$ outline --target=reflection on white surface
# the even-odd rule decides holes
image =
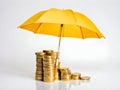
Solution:
[[[80,81],[76,80],[71,80],[73,81],[62,82],[64,81],[59,81],[51,83],[42,82],[40,81],[36,81],[36,90],[70,90],[71,86],[78,86],[82,84],[80,83],[86,83],[89,81],[85,81],[85,82],[78,80]]]

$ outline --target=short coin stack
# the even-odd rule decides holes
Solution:
[[[75,73],[71,74],[71,79],[74,80],[79,80],[81,76],[81,74],[79,73]]]
[[[66,81],[71,80],[71,70],[70,72],[69,68],[64,67],[59,69],[60,75],[60,80]]]
[[[38,80],[43,81],[43,59],[44,53],[42,52],[36,52],[36,75],[35,79]]]

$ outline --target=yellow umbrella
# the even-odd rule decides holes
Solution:
[[[60,49],[61,36],[62,37],[69,37],[85,39],[86,38],[99,38],[99,39],[105,36],[103,36],[103,35],[94,24],[91,20],[84,15],[78,12],[75,12],[69,9],[66,10],[62,9],[63,10],[59,9],[54,8],[47,10],[46,10],[39,12],[30,18],[21,25],[18,27],[26,30],[28,30],[37,34],[44,34],[51,35],[59,37],[58,54]],[[58,63],[59,61],[59,54],[58,55]]]

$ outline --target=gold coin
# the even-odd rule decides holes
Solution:
[[[44,79],[40,77],[35,77],[36,80],[38,80],[42,81]]]
[[[53,71],[44,71],[44,76],[54,76],[55,74],[55,72]]]
[[[52,73],[56,71],[53,69],[51,69],[47,68],[49,69],[44,69],[42,70],[46,73]]]
[[[67,68],[61,68],[59,69],[61,73],[65,72],[69,72],[71,71]]]
[[[43,76],[36,75],[35,78],[37,80],[43,80]]]
[[[68,70],[68,68],[66,67],[62,67],[58,69],[62,70],[60,71],[64,70]]]
[[[44,79],[49,79],[50,81],[50,79],[54,80],[56,78],[53,76],[44,76]]]
[[[43,77],[43,74],[39,74],[38,76],[37,74],[34,76],[39,77]]]
[[[65,70],[60,70],[60,73],[63,74],[71,74],[71,71],[67,69]]]
[[[42,52],[36,52],[35,54],[38,56],[42,56],[46,53]]]
[[[81,75],[80,73],[74,73],[72,74],[71,75],[71,79],[74,80],[80,80],[78,79],[82,76]]]
[[[37,67],[36,70],[39,71],[43,71],[43,67]]]
[[[43,56],[36,56],[36,60],[39,59],[43,59]]]
[[[51,66],[55,66],[55,64],[53,63],[45,63],[44,61],[43,65],[47,65],[48,67],[48,65]]]
[[[38,75],[43,74],[43,71],[36,71],[36,75]]]
[[[54,59],[52,55],[45,55],[44,54],[43,59]]]
[[[71,80],[71,77],[64,77],[60,79],[63,80],[65,81],[66,80]]]
[[[81,74],[79,73],[72,73],[72,75],[71,73],[72,77],[76,77],[79,76],[80,78]]]
[[[43,68],[55,69],[55,66],[51,65],[50,67],[50,65],[46,66],[48,65],[43,65]]]
[[[36,66],[38,67],[42,67],[44,65],[40,63],[37,63]]]
[[[44,82],[54,82],[56,80],[52,79],[44,79]]]
[[[51,69],[47,68],[43,68],[43,71],[46,72],[55,72],[55,69],[53,68]]]
[[[36,76],[35,78],[37,79],[41,79],[42,81],[43,77],[40,77]]]
[[[70,74],[61,74],[61,77],[66,77],[72,75]]]
[[[53,52],[53,50],[43,50],[43,52]]]
[[[44,54],[43,56],[36,56],[36,60],[39,59],[43,59]]]
[[[55,66],[55,61],[51,60],[53,61],[47,61],[49,60],[45,61],[44,59],[43,64],[54,64]]]
[[[90,80],[90,77],[88,76],[84,76],[80,77],[80,80]]]
[[[55,70],[55,65],[43,65],[43,68],[54,68]]]
[[[55,71],[55,69],[51,67],[48,68],[44,67],[43,70],[48,71]]]
[[[67,75],[65,74],[71,74],[71,72],[61,72],[61,74],[65,75],[63,74]]]
[[[44,63],[43,66],[44,67],[49,67],[47,68],[51,67],[54,67],[55,69],[55,64],[48,64]]]
[[[43,50],[43,52],[47,55],[51,55],[53,52],[53,50]]]
[[[51,68],[43,68],[43,71],[46,72],[55,72],[55,69],[53,68],[49,69]]]
[[[43,59],[39,58],[41,59],[36,59],[36,62],[39,63],[43,63]]]
[[[43,64],[44,62],[49,63],[54,63],[56,61],[53,59],[47,59],[43,58]]]
[[[56,62],[55,59],[43,59],[43,63],[55,63]]]
[[[44,78],[52,78],[50,79],[54,78],[54,75],[46,75],[48,74],[44,75]]]

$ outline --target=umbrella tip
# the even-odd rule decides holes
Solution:
[[[20,28],[20,26],[17,26],[17,28]]]

